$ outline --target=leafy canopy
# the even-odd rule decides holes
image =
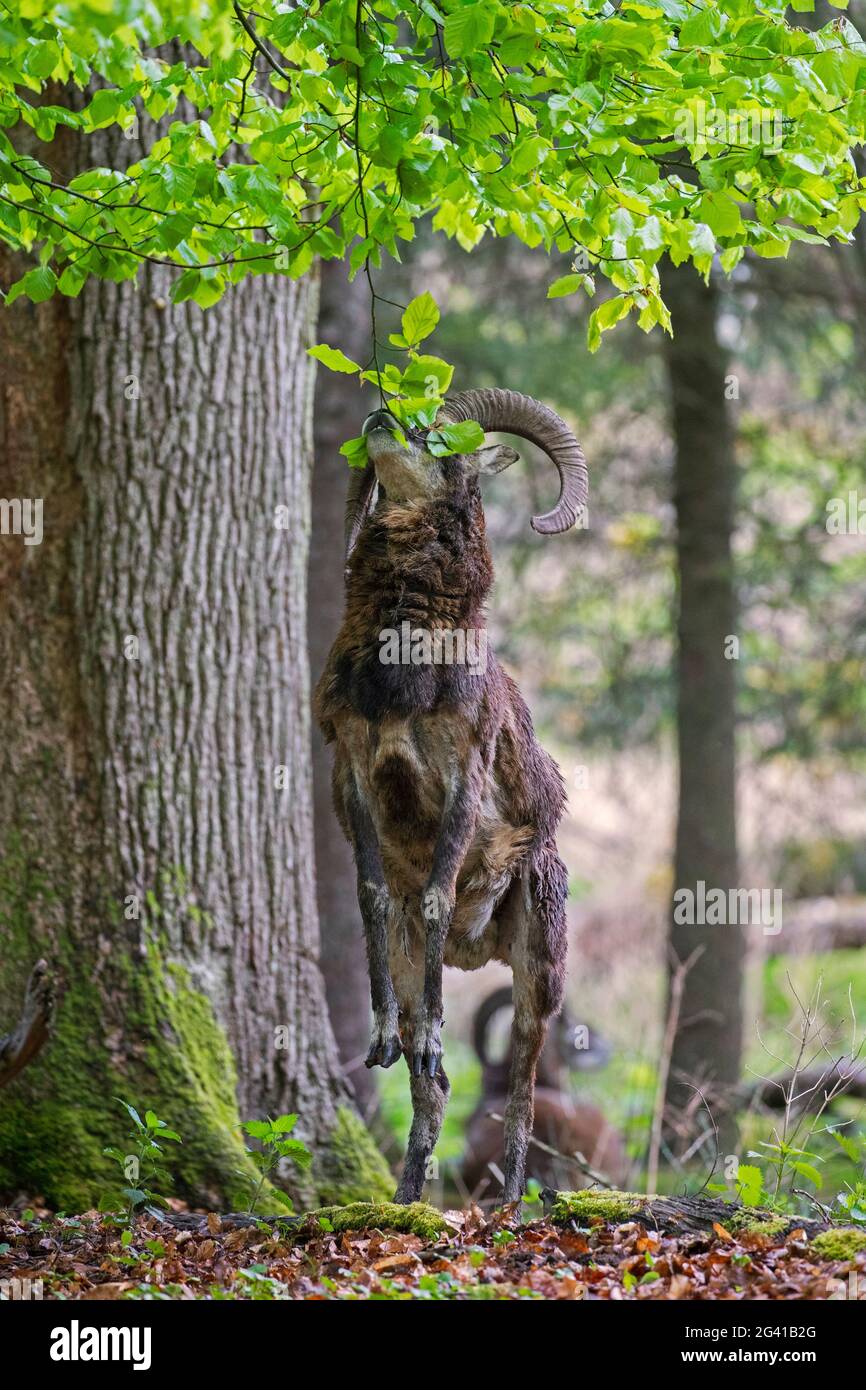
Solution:
[[[0,8],[0,238],[38,254],[38,262],[6,296],[76,295],[89,274],[116,280],[131,279],[144,259],[179,268],[172,296],[208,306],[245,275],[268,272],[300,277],[316,258],[349,255],[353,273],[398,254],[422,217],[470,250],[486,232],[575,254],[574,271],[551,286],[550,297],[595,289],[594,273],[613,289],[590,317],[589,343],[633,311],[644,329],[670,322],[659,292],[657,263],[665,252],[707,274],[716,253],[729,272],[749,248],[761,256],[785,256],[792,241],[849,240],[866,196],[849,151],[865,138],[866,48],[844,14],[816,33],[789,25],[782,0],[539,0],[534,4],[487,0],[298,0],[257,0],[254,10],[220,0],[20,0]],[[51,143],[59,125],[87,134],[112,125],[135,137],[126,168],[89,167],[67,182],[57,171]],[[430,306],[415,304],[416,322],[402,325],[408,351],[430,331]],[[22,123],[36,132],[38,157],[23,153]],[[812,0],[795,0],[794,11],[812,11]],[[163,122],[155,135],[144,117]]]

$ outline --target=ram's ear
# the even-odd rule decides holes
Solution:
[[[477,450],[474,456],[474,469],[480,475],[492,475],[501,472],[519,459],[520,455],[511,446],[499,444],[489,445]]]

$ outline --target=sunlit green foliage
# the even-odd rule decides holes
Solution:
[[[792,241],[850,237],[866,197],[849,151],[865,135],[866,49],[843,13],[815,34],[788,24],[782,0],[655,0],[541,0],[534,5],[493,0],[347,0],[261,0],[252,11],[222,0],[22,0],[0,19],[0,238],[38,253],[38,261],[7,297],[78,293],[88,275],[131,279],[144,258],[179,267],[173,298],[210,305],[232,281],[267,271],[299,277],[316,257],[351,256],[353,269],[396,255],[422,217],[469,249],[487,232],[574,254],[575,268],[552,288],[553,296],[593,289],[595,272],[615,289],[589,318],[589,343],[633,311],[644,330],[669,321],[658,290],[657,262],[665,251],[707,273],[716,252],[729,271],[750,247],[763,257],[785,256]],[[50,143],[59,124],[87,133],[112,125],[145,137],[125,169],[90,167],[67,183],[56,175],[50,147],[42,158],[22,154],[20,122]],[[146,139],[144,116],[165,121],[160,139]],[[68,104],[58,83],[88,93]]]

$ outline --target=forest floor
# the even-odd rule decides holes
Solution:
[[[94,1211],[78,1217],[56,1216],[42,1210],[0,1211],[0,1298],[201,1300],[206,1299],[281,1300],[666,1300],[836,1300],[866,1294],[866,1251],[818,1253],[803,1229],[778,1237],[744,1231],[736,1234],[717,1222],[709,1232],[666,1234],[635,1221],[622,1223],[596,1218],[586,1228],[540,1219],[522,1223],[514,1206],[486,1215],[479,1208],[441,1213],[418,1205],[413,1223],[422,1233],[390,1229],[328,1230],[329,1219],[307,1218],[295,1228],[269,1223],[237,1224],[237,1218],[177,1213],[164,1220],[146,1214],[128,1226]]]

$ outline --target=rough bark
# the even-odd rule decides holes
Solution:
[[[44,497],[44,542],[27,548],[19,537],[0,537],[0,704],[5,732],[0,751],[0,1015],[13,1013],[34,957],[44,954],[58,971],[61,996],[52,1044],[0,1097],[0,1189],[35,1192],[71,1211],[94,1201],[111,1177],[102,1145],[118,1142],[126,1127],[114,1096],[152,1107],[184,1134],[174,1163],[180,1191],[218,1206],[245,1199],[236,1170],[246,1166],[237,1120],[297,1110],[298,1130],[317,1154],[312,1176],[294,1184],[299,1197],[387,1190],[382,1165],[347,1101],[319,970],[312,849],[306,613],[312,370],[304,349],[313,339],[316,284],[262,276],[245,282],[205,315],[193,305],[171,306],[169,272],[147,265],[136,287],[92,281],[75,303],[17,304],[0,317],[2,359],[0,497]],[[134,157],[134,148],[107,131],[89,143],[88,160],[118,165]],[[0,269],[5,285],[21,271],[8,255]]]
[[[333,811],[331,787],[332,755],[315,724],[313,730],[313,779],[317,896],[321,937],[321,960],[331,1018],[345,1073],[363,1115],[370,1116],[377,1106],[378,1094],[374,1073],[363,1066],[370,1038],[370,990],[352,855]],[[312,682],[316,683],[342,620],[344,602],[343,557],[344,509],[348,470],[339,445],[359,433],[366,406],[354,376],[323,371],[317,375],[314,415],[314,459],[309,570],[309,651]],[[341,347],[353,360],[364,361],[369,353],[369,297],[361,276],[350,284],[342,261],[322,264],[318,339]]]
[[[733,435],[726,398],[726,358],[717,333],[717,292],[688,265],[666,268],[662,289],[672,312],[674,337],[665,344],[675,446],[675,493],[679,595],[677,677],[677,733],[679,768],[679,797],[674,876],[675,887],[696,890],[697,881],[726,892],[738,884],[735,806],[735,663],[726,653],[726,639],[736,635],[736,608],[731,549],[735,499],[735,461]],[[706,1096],[721,1127],[721,1142],[727,1147],[732,1137],[724,1100],[738,1080],[741,1060],[744,935],[741,926],[676,925],[672,912],[670,930],[671,970],[697,952],[685,981],[667,1088],[667,1120],[696,1113],[695,1086]]]

